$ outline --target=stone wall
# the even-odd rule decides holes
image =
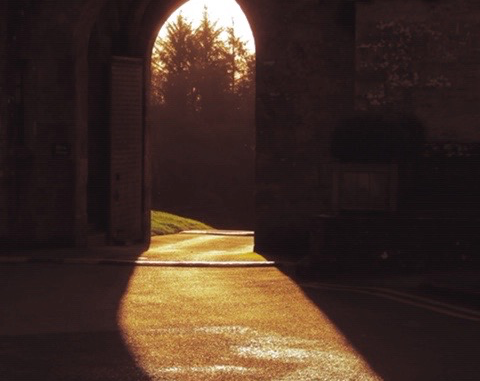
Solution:
[[[7,127],[8,176],[4,188],[8,196],[7,230],[2,237],[17,245],[35,244],[39,243],[72,244],[74,235],[73,222],[74,167],[75,155],[73,151],[75,102],[75,61],[72,56],[69,37],[71,33],[68,27],[68,16],[59,9],[53,9],[26,1],[8,2],[7,37],[8,51],[7,60],[1,60],[7,67],[7,106],[1,116],[6,119]],[[29,234],[29,240],[25,239],[25,234]]]
[[[361,110],[383,111],[415,115],[424,123],[428,140],[438,141],[476,142],[480,140],[479,122],[480,118],[480,49],[480,2],[472,0],[429,1],[419,0],[382,0],[357,3],[356,90],[356,109]]]
[[[320,2],[298,1],[294,2],[271,2],[264,9],[265,14],[259,19],[268,20],[257,33],[257,209],[256,250],[265,253],[286,253],[301,257],[307,249],[310,220],[313,214],[331,209],[331,169],[330,146],[331,134],[336,124],[351,113],[353,98],[354,12],[353,3],[341,1]]]
[[[400,211],[419,214],[478,215],[480,211],[480,182],[474,174],[480,171],[480,153],[476,145],[480,140],[480,39],[480,2],[468,0],[432,1],[414,0],[364,1],[357,4],[356,57],[356,110],[386,115],[391,119],[407,117],[416,120],[426,140],[418,156],[407,163],[400,163]]]

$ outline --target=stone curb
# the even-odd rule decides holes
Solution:
[[[184,234],[205,235],[226,236],[232,236],[245,237],[254,236],[254,231],[231,230],[185,230],[187,231],[182,231],[177,234]]]
[[[97,258],[57,258],[13,257],[0,257],[0,264],[66,264],[89,265],[113,265],[136,266],[167,267],[200,267],[223,268],[259,267],[274,267],[278,264],[272,261],[233,261],[225,262],[203,261],[163,261],[144,259],[119,259]]]

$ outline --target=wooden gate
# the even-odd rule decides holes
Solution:
[[[109,239],[115,243],[131,243],[142,239],[142,214],[143,144],[143,64],[142,59],[118,57],[113,57],[111,68],[110,94],[111,92],[110,113],[110,198]]]

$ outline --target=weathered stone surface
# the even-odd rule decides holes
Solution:
[[[409,1],[375,1],[357,4],[357,97],[356,108],[362,110],[385,109],[402,113],[413,114],[425,122],[428,138],[433,140],[479,141],[480,131],[478,127],[480,94],[480,44],[477,37],[480,32],[480,3],[472,1],[453,1],[431,2],[407,0]]]

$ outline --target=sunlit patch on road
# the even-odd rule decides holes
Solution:
[[[346,380],[381,380],[367,363],[322,311],[318,309],[292,281],[277,269],[158,269],[137,269],[131,279],[119,313],[119,322],[125,342],[141,368],[154,380],[196,381],[205,380],[267,380],[281,381]]]
[[[263,379],[268,375],[268,379],[280,381],[341,380],[381,380],[369,368],[360,356],[352,351],[325,341],[305,339],[280,335],[275,333],[268,333],[242,326],[215,327],[162,329],[155,330],[155,334],[163,338],[168,342],[168,335],[172,335],[177,338],[183,338],[185,344],[189,341],[204,343],[206,347],[211,343],[220,343],[221,352],[205,354],[203,348],[197,348],[198,357],[194,356],[193,365],[183,365],[154,368],[151,360],[143,364],[150,375],[164,380],[167,376],[174,380],[219,379],[223,377],[239,377],[234,379],[242,380],[247,379]],[[180,357],[176,360],[182,364],[185,360]],[[205,361],[207,364],[198,364]],[[213,348],[219,349],[219,345]]]
[[[259,358],[294,363],[298,366],[297,370],[286,375],[277,380],[290,380],[294,381],[307,380],[379,380],[366,366],[361,357],[352,352],[348,352],[342,349],[328,348],[320,350],[318,348],[325,348],[325,344],[319,341],[307,340],[301,340],[293,338],[274,335],[266,336],[260,336],[253,340],[246,345],[237,347],[237,351],[241,356]]]
[[[168,253],[173,251],[186,250],[193,250],[199,245],[209,243],[220,238],[215,236],[209,236],[205,235],[203,236],[198,236],[190,237],[186,238],[179,242],[175,242],[170,244],[163,244],[153,247],[149,250],[153,252],[164,253]],[[185,236],[180,236],[178,237],[182,238]],[[164,237],[160,237],[159,240]]]
[[[253,236],[234,235],[184,234],[174,234],[176,235],[159,236],[153,237],[149,250],[142,254],[142,260],[177,261],[213,261],[217,262],[222,261],[267,261],[264,257],[254,252]]]
[[[159,374],[182,375],[188,374],[217,375],[221,374],[228,375],[235,375],[239,376],[247,374],[254,374],[256,373],[255,369],[250,369],[245,367],[226,365],[215,365],[211,366],[195,366],[173,367],[161,369],[157,370]]]

